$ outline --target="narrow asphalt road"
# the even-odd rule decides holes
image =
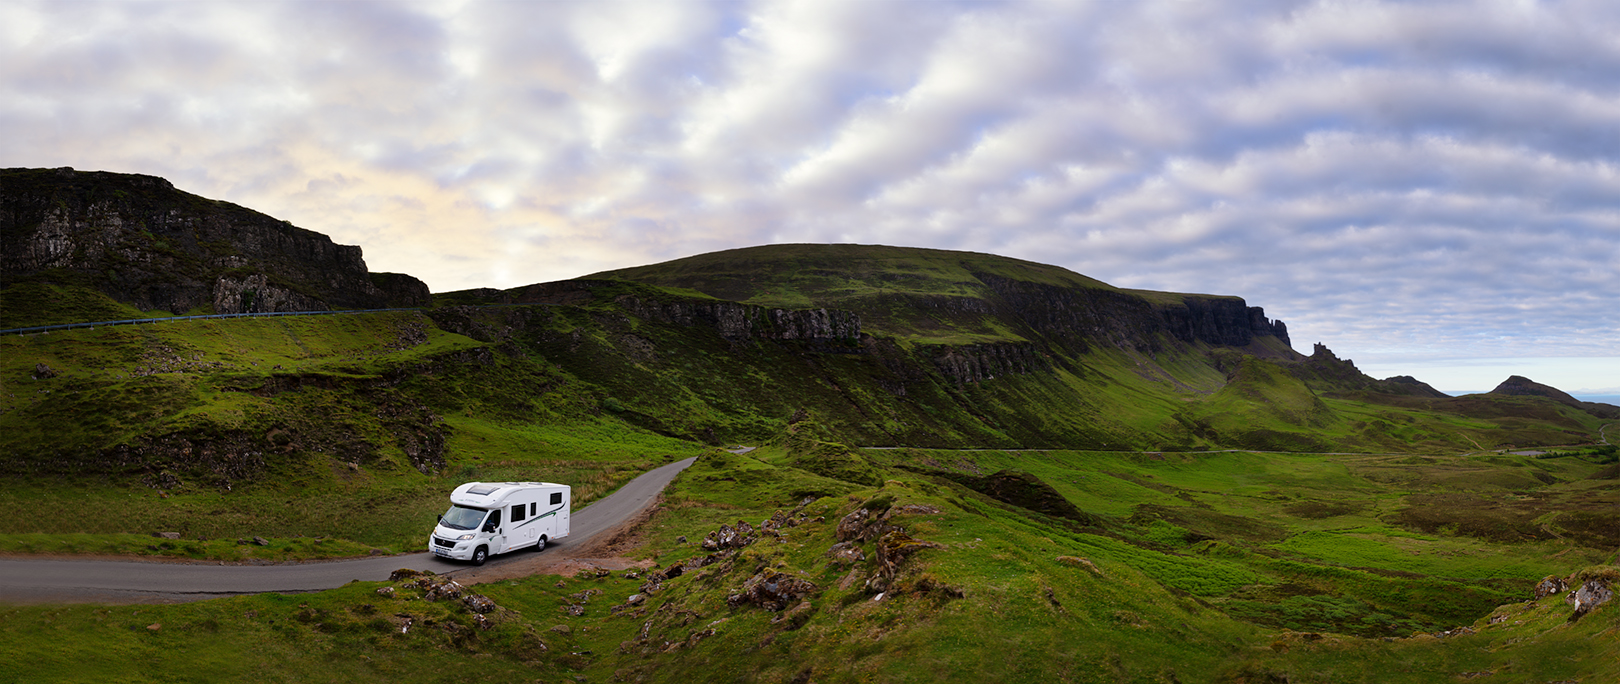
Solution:
[[[421,553],[350,560],[266,565],[224,565],[202,562],[196,563],[8,558],[0,559],[0,603],[16,603],[109,601],[127,603],[188,601],[248,593],[313,591],[334,588],[355,580],[385,581],[393,570],[408,568],[450,574],[469,569],[468,565]],[[697,459],[689,458],[644,473],[609,496],[573,513],[571,535],[548,546],[548,550],[580,546],[597,534],[621,524],[646,508],[673,478]],[[485,567],[507,563],[534,551],[521,549],[508,557],[494,556]],[[423,544],[431,530],[431,524],[423,525]]]

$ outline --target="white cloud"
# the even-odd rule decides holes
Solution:
[[[0,6],[0,127],[7,166],[67,166],[164,175],[191,192],[244,204],[365,248],[372,268],[415,273],[437,290],[525,284],[720,249],[772,242],[848,241],[976,250],[1061,265],[1121,286],[1240,295],[1288,322],[1301,346],[1320,339],[1347,356],[1397,359],[1620,354],[1620,5],[1606,2],[1147,2],[877,3],[858,2],[238,3],[10,3]]]

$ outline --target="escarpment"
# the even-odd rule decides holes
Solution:
[[[4,266],[0,287],[28,281],[88,287],[138,309],[183,312],[243,313],[422,306],[428,303],[428,287],[413,277],[397,274],[369,274],[359,246],[337,245],[329,237],[227,202],[210,200],[178,190],[166,179],[142,175],[60,169],[7,169],[0,172],[0,244]]]
[[[1173,302],[1155,303],[1140,294],[1129,291],[1068,287],[1013,279],[980,272],[978,277],[1013,314],[1045,336],[1078,336],[1104,342],[1111,340],[1145,349],[1154,348],[1153,336],[1162,331],[1183,342],[1199,342],[1227,346],[1247,346],[1258,336],[1276,336],[1286,345],[1290,343],[1285,323],[1266,318],[1262,307],[1249,307],[1242,298],[1195,295],[1183,295]]]

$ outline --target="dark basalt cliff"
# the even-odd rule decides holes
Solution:
[[[213,201],[175,189],[166,179],[142,175],[60,169],[7,169],[0,172],[0,252],[4,255],[0,288],[23,282],[49,282],[90,287],[137,308],[181,313],[195,310],[234,313],[424,306],[429,302],[427,286],[415,278],[398,274],[369,274],[358,246],[337,245],[326,236],[227,202]]]
[[[1290,344],[1285,323],[1266,318],[1262,307],[1248,307],[1242,298],[1190,295],[1183,295],[1178,303],[1154,304],[1142,296],[1126,291],[1066,287],[1012,279],[985,273],[975,273],[976,277],[990,288],[1011,313],[1044,336],[1077,336],[1101,341],[1110,340],[1148,346],[1154,333],[1165,332],[1184,342],[1199,342],[1227,346],[1247,346],[1258,336],[1275,336],[1286,345]]]

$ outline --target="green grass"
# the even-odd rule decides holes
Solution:
[[[1517,603],[1542,572],[1564,574],[1590,564],[1580,552],[1553,553],[1550,543],[1502,544],[1365,523],[1363,513],[1317,518],[1291,516],[1298,492],[1325,490],[1320,500],[1397,501],[1407,489],[1355,475],[1340,456],[910,451],[861,454],[883,481],[875,487],[816,474],[792,465],[804,454],[827,450],[827,441],[791,436],[747,455],[709,450],[671,485],[638,553],[663,568],[705,555],[699,541],[722,524],[759,523],[777,512],[792,513],[799,524],[652,589],[628,572],[501,581],[473,588],[500,605],[486,630],[456,601],[427,602],[403,581],[359,583],[315,594],[231,598],[170,606],[32,606],[0,608],[0,650],[25,680],[183,681],[254,676],[274,680],[442,681],[444,677],[606,681],[924,681],[1227,682],[1286,676],[1292,681],[1432,681],[1490,669],[1509,682],[1613,677],[1620,612],[1605,606],[1571,626],[1562,602]],[[1018,464],[1056,486],[1095,477],[1125,483],[1101,527],[1085,527],[1006,504],[927,473],[933,464],[968,470]],[[868,560],[843,565],[827,555],[840,519],[861,507],[897,513],[888,522],[933,545],[905,558],[891,577],[879,573],[876,542],[861,543]],[[726,601],[750,577],[767,568],[809,581],[816,586],[806,605],[781,613]],[[1214,526],[1141,519],[1142,510],[1167,511],[1178,504],[1225,523]],[[1283,541],[1258,544],[1238,518],[1271,520],[1287,532]],[[1467,625],[1476,631],[1436,640],[1428,633]],[[817,424],[800,422],[797,435],[825,434]],[[578,618],[563,612],[592,590]],[[1189,543],[1186,534],[1228,534]],[[1588,575],[1620,575],[1600,565]]]

